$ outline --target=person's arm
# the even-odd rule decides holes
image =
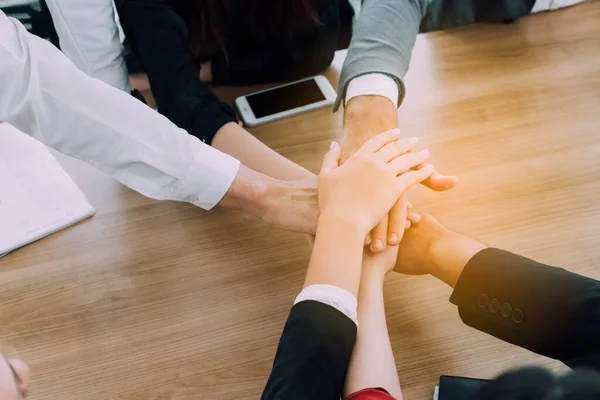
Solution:
[[[59,51],[49,43],[29,33],[18,21],[8,18],[0,12],[0,105],[0,120],[10,123],[56,150],[84,161],[100,169],[124,184],[149,197],[164,200],[185,201],[208,210],[218,203],[222,206],[239,209],[262,218],[272,226],[314,234],[318,211],[316,201],[316,182],[282,182],[246,168],[233,158],[210,147],[175,126],[165,118],[127,94],[89,77],[77,68]]]
[[[345,384],[344,397],[359,400],[364,392],[383,391],[377,394],[382,398],[386,397],[385,393],[396,399],[402,399],[402,394],[392,348],[387,327],[383,293],[383,284],[386,273],[393,268],[398,250],[398,247],[389,247],[384,253],[374,254],[367,250],[364,251],[362,273],[358,301],[358,320],[360,328],[352,355]]]
[[[351,43],[341,73],[334,111],[345,101],[342,148],[342,161],[351,156],[363,143],[374,135],[397,126],[397,108],[401,103],[405,93],[403,79],[408,67],[421,20],[426,12],[427,0],[379,0],[365,2],[354,27]],[[406,210],[407,200],[404,196],[375,229],[372,233],[371,251],[382,251],[386,244],[396,246],[402,238],[406,221]],[[434,190],[442,191],[450,189],[458,183],[456,177],[446,177],[436,172],[423,184]]]
[[[288,180],[296,180],[314,177],[313,173],[299,165],[286,158],[267,146],[238,124],[232,122],[225,125],[219,129],[211,144],[211,146],[239,160],[249,168],[277,179]]]
[[[210,144],[219,129],[229,122],[237,122],[237,117],[231,106],[219,100],[215,93],[205,84],[200,81],[200,72],[198,63],[193,59],[190,52],[188,30],[184,20],[168,4],[166,0],[125,0],[119,3],[119,13],[123,28],[134,52],[138,55],[147,74],[158,111],[178,126],[193,135]]]
[[[356,299],[360,280],[363,243],[365,235],[389,209],[400,195],[409,187],[427,178],[434,171],[431,166],[416,170],[411,170],[425,161],[427,154],[407,154],[415,144],[407,141],[398,142],[397,132],[387,132],[368,142],[357,155],[338,169],[341,149],[334,143],[324,160],[319,183],[319,205],[321,214],[318,221],[316,238],[303,289],[292,309],[279,344],[272,371],[263,394],[263,399],[325,399],[338,400],[342,394],[345,376],[356,333],[355,317],[356,311]]]
[[[129,93],[131,89],[128,72],[122,52],[122,48],[112,0],[47,0],[47,4],[60,41],[60,48],[78,68],[93,78],[99,79],[114,87]]]
[[[600,370],[600,292],[600,282],[562,269],[539,263],[527,258],[502,250],[489,248],[478,253],[468,261],[458,279],[450,301],[457,306],[462,320],[465,324],[506,341],[548,357],[560,360],[571,367],[592,367]]]
[[[214,147],[234,157],[250,168],[274,178],[286,180],[301,179],[314,176],[309,171],[283,157],[265,145],[237,124],[236,116],[230,106],[220,101],[207,85],[200,82],[199,67],[190,55],[188,32],[184,20],[163,0],[124,0],[119,8],[124,28],[135,51],[139,54],[149,78],[153,94],[156,100],[159,111],[180,127]]]
[[[450,301],[457,306],[462,320],[467,325],[506,341],[548,357],[559,359],[571,367],[586,366],[600,369],[600,282],[562,269],[542,264],[521,256],[497,249],[489,248],[473,239],[448,230],[430,215],[423,215],[420,222],[413,224],[400,248],[396,271],[415,274],[430,273],[454,288]]]
[[[410,62],[412,49],[419,31],[419,26],[426,10],[427,0],[377,0],[379,1],[365,1],[353,30],[352,40],[341,72],[335,110],[345,101],[344,118],[344,135],[342,143],[343,159],[349,157],[367,140],[374,135],[397,126],[397,108],[401,103],[405,93],[403,80]],[[357,83],[356,79],[376,79],[375,84],[368,85]]]
[[[370,73],[381,73],[395,78],[400,87],[397,104],[399,107],[404,96],[404,85],[402,80],[408,69],[413,48],[422,18],[425,14],[428,0],[378,0],[364,2],[357,21],[354,26],[352,39],[344,65],[341,72],[338,96],[335,106],[336,110],[345,98],[348,85],[352,79]]]

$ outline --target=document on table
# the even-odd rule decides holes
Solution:
[[[35,241],[76,223],[94,214],[94,210],[83,194],[44,145],[8,124],[0,122],[0,257],[11,251]]]

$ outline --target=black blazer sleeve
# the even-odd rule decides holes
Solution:
[[[508,252],[496,249],[484,249],[469,261],[460,277],[449,301],[458,306],[460,316],[465,324],[501,339],[545,356],[560,360],[571,367],[590,367],[600,370],[600,282],[559,268],[548,266]]]
[[[345,378],[357,332],[357,327],[347,316],[331,306],[315,301],[304,301],[295,305],[291,310],[280,340],[271,373],[262,396],[262,400],[338,400],[342,397]]]
[[[118,10],[124,30],[133,50],[139,57],[148,76],[152,92],[159,111],[178,126],[210,144],[216,133],[225,123],[237,121],[236,115],[231,106],[219,100],[209,87],[200,81],[199,67],[190,54],[188,33],[185,21],[163,0],[117,0]]]

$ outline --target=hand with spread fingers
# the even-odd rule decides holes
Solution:
[[[353,155],[343,165],[339,166],[341,150],[338,144],[334,142],[324,160],[319,180],[319,207],[321,214],[332,215],[339,219],[350,220],[368,232],[379,223],[408,188],[429,178],[434,171],[433,165],[423,165],[430,155],[426,149],[416,153],[411,152],[417,143],[417,139],[399,140],[398,130],[391,130],[376,136],[369,140]]]

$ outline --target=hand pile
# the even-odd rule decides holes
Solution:
[[[404,196],[410,187],[428,180],[435,172],[433,165],[425,163],[429,157],[429,152],[425,150],[413,152],[418,142],[417,138],[401,139],[398,130],[389,130],[370,139],[344,163],[340,165],[341,151],[340,146],[334,141],[324,159],[318,183],[318,202],[321,215],[333,216],[337,220],[346,220],[366,236],[386,219],[390,212]],[[386,273],[392,270],[396,262],[399,240],[394,240],[386,246],[382,246],[374,252],[372,246],[364,252],[365,265],[369,264],[368,259],[373,258],[380,259]],[[402,218],[402,228],[398,230],[398,224],[394,223],[397,238],[402,238],[405,228],[420,221],[421,216],[413,212],[405,205],[405,212]],[[442,177],[447,181],[451,181],[455,184],[445,186],[449,188],[454,186],[458,180],[454,177]],[[405,267],[399,267],[413,273],[425,273],[417,269],[411,270]],[[427,216],[428,225],[437,226],[432,218]],[[384,252],[380,257],[375,257],[375,252]],[[417,240],[417,244],[425,242]]]

